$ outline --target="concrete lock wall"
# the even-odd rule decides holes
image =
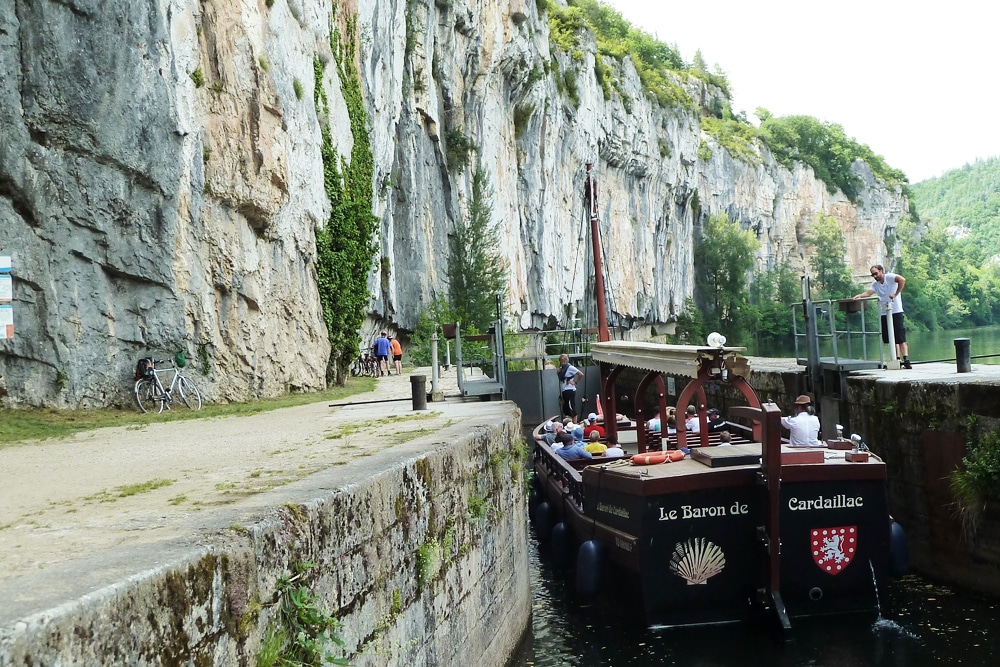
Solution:
[[[530,623],[525,490],[525,458],[521,442],[519,412],[508,403],[489,426],[459,424],[393,449],[392,464],[359,476],[353,483],[316,492],[313,501],[287,504],[268,513],[269,517],[211,542],[183,557],[22,621],[0,634],[0,665],[167,664],[256,665],[262,641],[277,621],[276,592],[279,578],[293,573],[297,563],[316,563],[306,580],[317,596],[316,607],[340,619],[344,649],[331,648],[334,655],[347,657],[352,665],[505,665]]]
[[[966,452],[966,440],[971,428],[977,437],[1000,427],[1000,384],[953,376],[951,380],[911,382],[887,382],[873,376],[852,376],[848,380],[851,421],[870,446],[887,464],[889,505],[890,511],[906,532],[912,570],[931,578],[995,596],[1000,595],[1000,503],[989,501],[980,509],[978,520],[967,524],[951,486],[950,474],[959,469]]]

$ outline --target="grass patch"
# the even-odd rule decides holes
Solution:
[[[91,495],[82,497],[84,501],[95,501],[103,503],[110,502],[114,502],[119,499],[153,491],[173,484],[177,480],[159,479],[154,479],[149,481],[128,485],[118,486],[109,491],[105,489]]]
[[[355,395],[372,391],[376,383],[375,378],[349,378],[345,386],[314,393],[295,393],[276,398],[256,400],[241,403],[219,404],[206,403],[201,411],[175,410],[161,414],[142,414],[135,409],[59,410],[47,408],[24,410],[0,409],[0,448],[35,441],[66,438],[81,432],[107,427],[128,427],[140,428],[148,423],[233,416],[246,416],[283,408],[319,402],[336,401]]]
[[[183,502],[187,500],[187,494],[180,494],[168,499],[168,503],[172,505],[179,505],[183,503]]]
[[[161,479],[154,479],[146,482],[116,487],[113,491],[117,493],[117,498],[123,498],[148,492],[171,485],[175,482],[175,480]]]

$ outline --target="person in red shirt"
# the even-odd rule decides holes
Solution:
[[[596,413],[590,413],[587,419],[587,423],[584,427],[584,438],[589,440],[592,432],[597,432],[600,438],[604,438],[606,434],[604,427],[598,424],[597,421],[598,417]]]

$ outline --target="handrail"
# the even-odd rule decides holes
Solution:
[[[817,324],[824,323],[827,327],[821,332],[817,326],[816,336],[819,342],[825,342],[835,363],[839,364],[842,359],[853,360],[859,359],[854,354],[854,341],[860,341],[861,349],[860,360],[875,362],[875,357],[869,358],[869,338],[873,336],[879,353],[877,360],[880,366],[885,366],[884,348],[881,343],[880,317],[874,318],[876,328],[870,330],[867,325],[871,318],[865,318],[870,303],[878,301],[877,297],[867,297],[862,299],[828,299],[811,301],[812,306],[821,317],[816,317]],[[807,333],[799,330],[799,319],[805,320],[804,303],[796,302],[791,305],[792,325],[795,356],[797,363],[807,359],[808,355],[800,351],[800,341],[807,340]],[[856,330],[851,327],[853,313],[845,311],[846,329],[837,329],[834,302],[843,309],[846,302],[859,302],[860,328]],[[846,356],[841,355],[841,346],[846,343]]]

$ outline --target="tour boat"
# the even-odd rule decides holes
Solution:
[[[783,632],[791,630],[793,619],[839,613],[874,612],[878,607],[878,585],[892,569],[897,575],[906,566],[902,532],[888,514],[885,463],[855,440],[831,440],[816,448],[793,448],[781,439],[780,411],[775,404],[760,402],[750,383],[750,366],[740,347],[726,347],[720,337],[706,347],[611,341],[604,313],[595,184],[588,164],[587,197],[594,237],[599,339],[590,352],[600,369],[600,397],[608,441],[617,442],[623,433],[634,429],[637,453],[669,451],[681,456],[566,461],[543,440],[541,426],[536,430],[532,458],[534,477],[530,509],[535,531],[556,562],[575,571],[576,592],[583,598],[615,597],[640,610],[650,627],[702,625],[768,618]],[[680,416],[690,404],[696,405],[699,433],[688,433],[682,425],[674,436],[648,432],[641,409],[650,386],[659,398],[661,416],[666,414],[665,380],[681,388],[675,406]],[[726,412],[733,444],[722,445],[708,427],[706,390],[732,404]],[[622,424],[616,419],[618,397],[634,391],[635,421]]]

